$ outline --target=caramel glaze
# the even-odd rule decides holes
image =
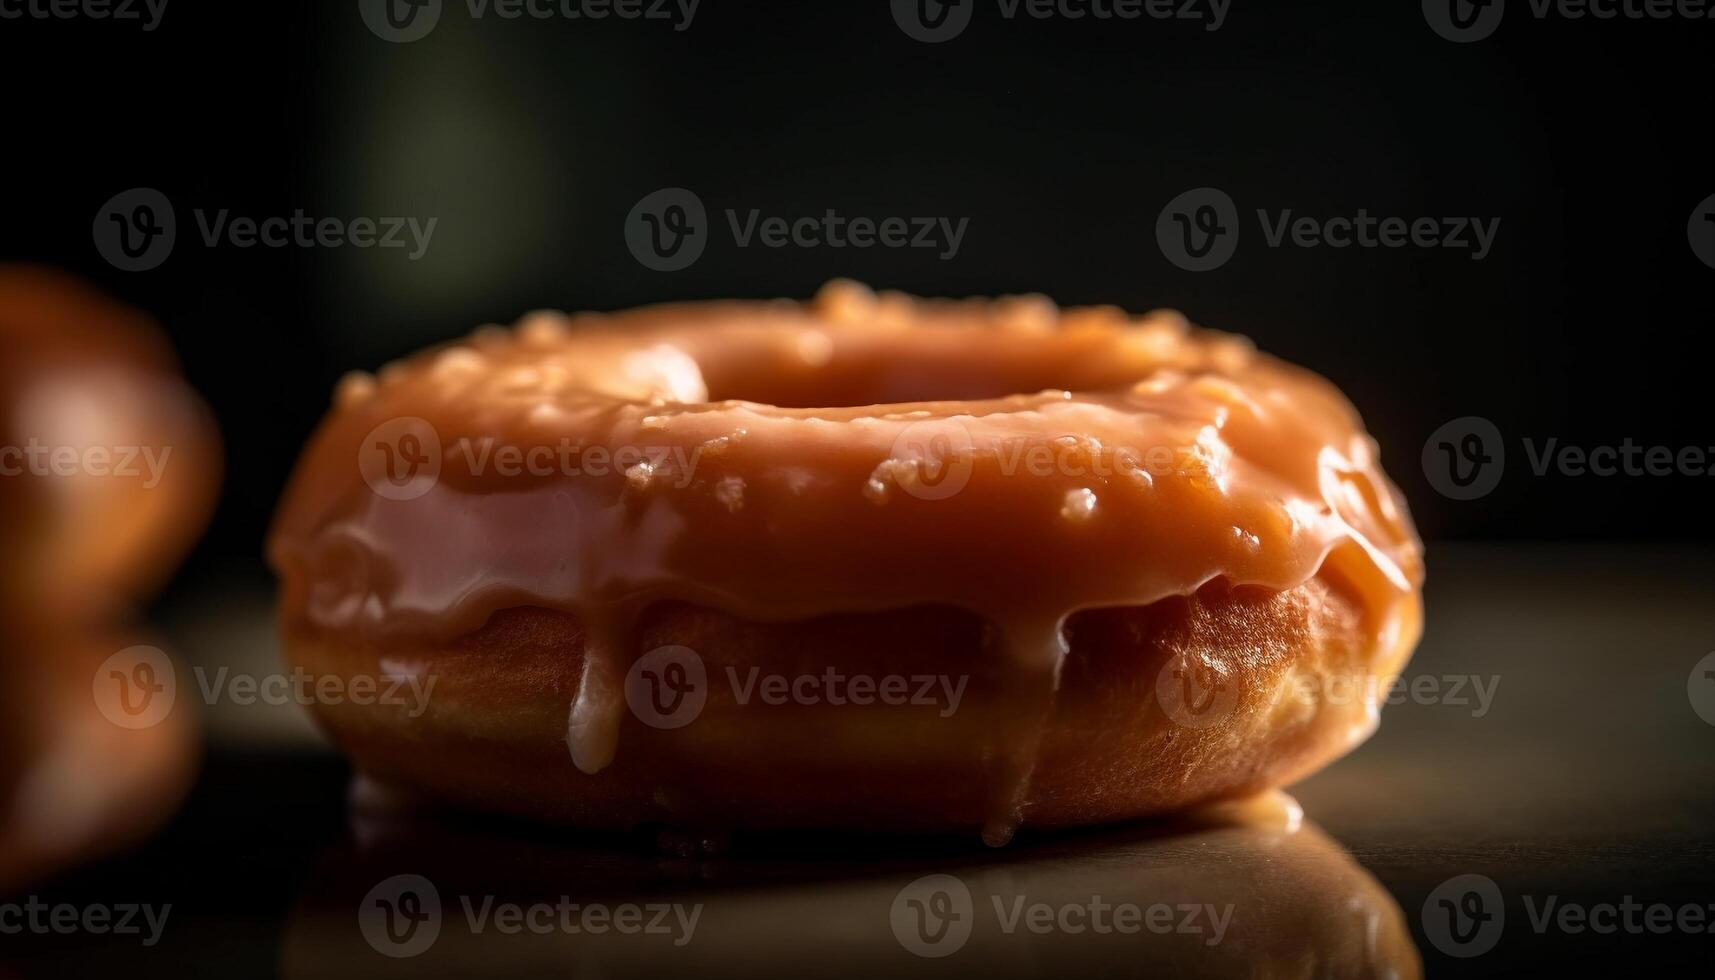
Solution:
[[[182,378],[167,338],[149,317],[59,270],[38,265],[0,264],[0,449],[9,450],[0,465],[0,641],[0,894],[142,839],[164,821],[192,786],[198,758],[195,717],[182,701],[162,724],[138,729],[120,728],[98,711],[90,685],[105,657],[148,638],[134,622],[141,602],[161,586],[204,527],[216,501],[221,447],[211,414]],[[12,452],[33,444],[60,449],[149,447],[164,464],[153,487],[133,477],[33,472]]]
[[[614,314],[531,314],[514,331],[495,328],[342,383],[333,409],[301,459],[270,536],[269,558],[282,579],[285,629],[446,640],[470,633],[503,608],[536,606],[573,612],[590,630],[585,671],[567,723],[576,767],[597,774],[614,758],[640,615],[655,602],[683,600],[763,622],[944,603],[984,616],[1018,684],[1017,726],[996,736],[1005,764],[984,838],[999,844],[1016,828],[1067,647],[1061,630],[1071,613],[1190,595],[1212,579],[1287,591],[1326,571],[1358,595],[1375,645],[1401,661],[1416,638],[1422,548],[1354,408],[1324,379],[1258,353],[1243,338],[1192,328],[1172,312],[1133,318],[1114,308],[1058,309],[1042,297],[930,302],[835,281],[811,303],[733,301],[661,306]],[[442,449],[439,480],[416,499],[394,500],[371,491],[359,464],[378,425],[411,417],[431,425]],[[598,473],[509,474],[470,463],[479,446],[553,447],[636,447],[651,458]],[[1030,446],[1054,454],[1048,466],[1029,464]]]

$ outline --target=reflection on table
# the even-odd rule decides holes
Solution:
[[[354,816],[351,836],[324,849],[290,917],[281,944],[285,977],[528,974],[613,977],[802,975],[965,976],[1417,977],[1421,966],[1402,912],[1386,891],[1333,840],[1302,820],[1295,803],[1279,796],[1255,804],[1230,806],[1175,823],[1017,842],[1011,849],[991,850],[935,842],[828,839],[769,842],[764,852],[702,859],[660,858],[606,842],[570,847],[500,828],[430,816]]]

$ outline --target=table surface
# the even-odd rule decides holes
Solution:
[[[133,976],[530,975],[600,976],[877,975],[1313,976],[1512,975],[1531,970],[1713,972],[1715,953],[1715,679],[1702,659],[1715,649],[1715,555],[1668,549],[1449,545],[1430,549],[1427,632],[1377,736],[1350,756],[1292,789],[1307,818],[1296,832],[1271,813],[1024,837],[997,851],[966,841],[837,837],[777,838],[713,858],[665,858],[637,838],[563,834],[473,818],[416,820],[356,815],[348,805],[349,772],[290,705],[275,712],[214,706],[203,778],[180,816],[146,847],[34,889],[42,903],[172,904],[156,946],[125,936],[0,934],[0,977],[88,976],[116,967]],[[228,584],[193,592],[163,611],[162,630],[186,661],[266,671],[276,662],[265,591]],[[408,913],[396,874],[432,881],[439,931],[421,954],[394,959],[424,932],[385,932],[384,913]]]

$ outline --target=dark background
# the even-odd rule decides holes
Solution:
[[[428,38],[395,46],[369,32],[353,0],[258,4],[171,0],[158,30],[84,20],[1,20],[0,258],[64,266],[160,318],[225,431],[229,480],[215,523],[166,609],[180,650],[216,663],[270,650],[260,546],[281,486],[338,377],[534,308],[603,309],[676,298],[805,296],[835,275],[939,296],[1041,291],[1063,302],[1175,307],[1331,377],[1361,409],[1426,538],[1472,542],[1431,551],[1429,631],[1412,671],[1505,675],[1495,718],[1479,722],[1446,705],[1392,707],[1375,741],[1295,793],[1399,902],[1434,976],[1582,969],[1708,973],[1710,936],[1534,936],[1515,897],[1505,943],[1482,960],[1449,961],[1423,940],[1419,908],[1437,881],[1476,870],[1496,876],[1510,895],[1558,893],[1573,901],[1708,901],[1712,864],[1709,729],[1686,710],[1686,668],[1708,651],[1712,477],[1532,477],[1519,440],[1715,447],[1706,396],[1715,276],[1687,247],[1687,219],[1715,189],[1715,22],[1535,19],[1515,0],[1494,37],[1460,46],[1435,35],[1416,0],[1236,0],[1219,32],[1194,22],[1001,19],[985,1],[961,38],[934,46],[908,39],[881,0],[764,4],[703,0],[687,32],[658,21],[474,20],[453,0]],[[59,881],[59,896],[175,901],[185,908],[151,967],[217,977],[270,972],[294,898],[346,823],[346,767],[333,755],[216,746],[185,815],[146,851]],[[689,270],[654,273],[627,251],[621,226],[640,197],[668,185],[695,190],[717,222],[726,207],[791,217],[822,214],[970,218],[957,259],[919,250],[739,249],[721,232]],[[1502,219],[1494,251],[1480,263],[1455,250],[1266,249],[1255,231],[1256,208],[1322,217],[1355,214]],[[226,209],[245,217],[414,215],[439,219],[428,255],[413,263],[399,250],[202,247],[191,211]],[[1236,258],[1210,273],[1181,272],[1156,247],[1154,222],[1170,198],[1202,185],[1225,189],[1246,219]],[[134,186],[161,189],[177,208],[180,242],[167,263],[146,273],[119,273],[95,251],[90,225],[105,201]],[[1494,494],[1462,503],[1437,494],[1418,462],[1430,432],[1467,414],[1493,419],[1507,440],[1508,471]],[[136,970],[132,949],[52,936],[26,949],[44,976]]]
[[[221,421],[229,449],[228,493],[194,568],[254,563],[280,486],[338,376],[537,307],[610,308],[683,297],[807,295],[835,275],[937,296],[1042,291],[1063,302],[1175,307],[1330,376],[1360,406],[1427,538],[1707,539],[1710,477],[1532,478],[1518,457],[1495,494],[1464,504],[1436,495],[1418,464],[1427,434],[1458,415],[1492,418],[1516,453],[1521,439],[1711,446],[1703,339],[1715,311],[1715,275],[1687,247],[1687,218],[1714,189],[1715,22],[1534,19],[1520,0],[1492,38],[1456,45],[1435,35],[1416,2],[1234,3],[1219,32],[1195,22],[1003,19],[985,2],[961,38],[935,46],[910,40],[881,1],[772,4],[703,0],[687,32],[660,21],[473,18],[453,0],[428,38],[396,46],[371,34],[352,3],[234,4],[175,0],[157,30],[90,20],[0,20],[0,82],[7,94],[0,257],[64,265],[161,318]],[[645,193],[674,184],[697,192],[715,217],[729,207],[772,215],[932,215],[971,219],[956,260],[913,249],[738,249],[723,231],[689,270],[654,273],[631,258],[621,235],[627,212]],[[1495,250],[1481,263],[1456,250],[1263,248],[1254,209],[1300,214],[1500,217]],[[438,217],[429,254],[413,263],[399,250],[203,247],[190,211],[228,208],[236,215]],[[1184,273],[1165,260],[1153,239],[1156,214],[1177,193],[1208,184],[1228,191],[1246,219],[1237,257],[1213,273]],[[112,194],[137,186],[161,189],[178,209],[179,244],[164,266],[141,274],[115,271],[92,246],[91,219]]]

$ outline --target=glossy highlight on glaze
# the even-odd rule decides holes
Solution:
[[[1149,605],[1217,581],[1287,591],[1328,569],[1355,591],[1377,646],[1408,649],[1415,637],[1421,546],[1353,408],[1322,378],[1259,354],[1242,338],[1194,329],[1174,313],[1133,317],[1113,308],[1059,310],[1041,297],[928,302],[839,281],[809,304],[740,301],[662,306],[614,314],[533,314],[512,331],[494,327],[341,385],[336,406],[301,460],[269,541],[287,631],[359,634],[379,643],[467,636],[501,609],[530,606],[572,613],[585,625],[586,659],[576,698],[567,707],[567,743],[579,770],[599,773],[618,753],[626,668],[639,655],[638,620],[655,603],[679,601],[766,623],[942,604],[970,611],[991,624],[1017,700],[1016,721],[996,737],[1004,757],[984,838],[1001,844],[1019,823],[1067,648],[1062,627],[1079,610]],[[398,476],[409,459],[428,484],[406,500],[376,490],[376,469]],[[412,449],[393,435],[407,419]]]

